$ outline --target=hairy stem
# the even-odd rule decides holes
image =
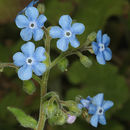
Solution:
[[[3,68],[8,67],[18,69],[18,67],[17,67],[12,63],[0,63],[0,67]]]
[[[77,56],[77,52],[80,52],[87,51],[93,47],[89,46],[84,46],[84,45],[78,49],[75,49],[67,51],[58,56],[51,64],[49,69],[53,68],[53,67],[59,63],[62,59],[70,55],[76,54]]]
[[[49,75],[50,69],[47,69],[47,70],[44,74],[42,78],[41,85],[40,83],[41,87],[41,91],[40,100],[40,104],[39,119],[38,124],[36,130],[43,130],[45,126],[46,118],[46,113],[44,111],[44,104],[42,103],[44,103],[42,99],[43,99],[43,98],[47,92],[47,84]],[[46,37],[45,43],[45,47],[47,55],[47,59],[49,62],[48,61],[48,66],[47,67],[49,68],[51,62],[50,57],[50,44],[51,38],[50,38],[48,30],[45,28],[44,29]]]

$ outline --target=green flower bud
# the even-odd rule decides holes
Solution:
[[[62,125],[66,123],[68,116],[68,115],[61,110],[59,109],[58,111],[53,117],[48,120],[49,124],[52,125]]]
[[[90,40],[88,41],[92,42],[96,39],[97,33],[95,32],[93,32],[89,34],[87,38],[87,40]]]
[[[82,111],[77,107],[77,103],[75,101],[69,100],[70,101],[66,101],[65,104],[67,108],[68,108],[71,113],[73,113],[73,115],[78,116],[80,116]]]
[[[45,112],[48,118],[52,118],[57,112],[58,111],[58,107],[57,104],[53,103],[49,103],[49,101],[46,101],[44,104]]]
[[[27,94],[32,95],[36,90],[36,88],[34,84],[31,80],[27,80],[29,81],[24,81],[23,84],[23,89]]]
[[[68,70],[67,69],[69,62],[67,58],[62,59],[58,64],[58,68],[63,72]]]
[[[87,68],[89,68],[92,64],[92,62],[87,56],[83,55],[80,57],[80,61],[82,64],[83,65]]]
[[[45,5],[40,3],[41,4],[38,4],[37,8],[40,14],[44,14],[45,12]]]

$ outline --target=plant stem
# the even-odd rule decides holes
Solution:
[[[83,46],[77,49],[73,49],[65,52],[58,56],[51,64],[49,69],[53,68],[53,67],[59,63],[62,59],[70,55],[76,54],[77,56],[77,52],[80,52],[87,51],[93,47],[89,46],[84,46],[83,44]]]
[[[43,98],[47,92],[47,84],[49,75],[50,69],[47,69],[47,70],[44,74],[42,78],[41,84],[39,85],[41,85],[41,89],[40,102],[40,106],[39,119],[38,124],[36,130],[43,130],[45,126],[46,118],[46,113],[44,111],[44,104],[42,103],[44,103],[42,99],[43,99]],[[47,67],[49,68],[51,62],[50,57],[50,44],[51,38],[50,38],[48,30],[45,28],[44,29],[46,37],[45,46],[45,47],[47,55],[48,60],[47,58],[47,60],[50,62],[48,62],[48,66]]]
[[[17,69],[19,68],[17,67],[12,63],[0,63],[0,67],[2,68],[9,67]]]

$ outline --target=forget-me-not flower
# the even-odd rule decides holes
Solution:
[[[92,47],[96,56],[96,58],[99,64],[105,64],[107,60],[108,61],[111,60],[112,56],[112,52],[108,46],[109,46],[110,42],[110,37],[106,34],[105,33],[102,37],[102,32],[100,29],[97,34],[97,42],[92,42]]]
[[[64,52],[64,51],[68,50],[69,44],[70,43],[72,47],[76,48],[79,47],[80,43],[77,39],[76,36],[77,35],[79,35],[83,33],[85,29],[85,26],[81,23],[74,23],[72,26],[72,20],[70,16],[68,15],[65,15],[61,16],[61,17],[59,21],[59,25],[63,28],[58,27],[60,26],[55,26],[50,29],[50,36],[53,38],[60,38],[57,42],[57,48]]]
[[[21,47],[22,52],[18,52],[13,56],[14,64],[19,67],[21,68],[18,71],[18,77],[22,80],[27,80],[31,79],[32,75],[32,71],[33,72],[38,76],[41,76],[46,70],[46,65],[43,63],[42,63],[46,58],[45,54],[43,53],[45,53],[45,49],[42,47],[38,47],[35,51],[35,47],[34,43],[30,42],[29,42],[25,44]]]
[[[37,8],[33,7],[28,7],[25,11],[25,15],[17,15],[15,22],[16,22],[17,27],[22,29],[20,33],[21,36],[24,41],[28,41],[32,39],[32,36],[36,42],[37,41],[38,41],[42,39],[44,34],[44,30],[43,32],[42,28],[47,19],[43,14],[39,16],[39,12],[38,12]]]
[[[32,0],[23,10],[18,13],[21,14],[25,12],[25,11],[28,7],[32,7],[40,1],[38,0]]]
[[[90,120],[90,124],[95,127],[99,126],[98,125],[98,122],[103,125],[107,125],[106,124],[105,112],[113,106],[115,104],[111,101],[104,101],[104,94],[100,93],[101,94],[97,94],[94,98],[93,96],[92,102],[93,103],[89,105],[88,112],[91,116],[92,115],[91,119]]]

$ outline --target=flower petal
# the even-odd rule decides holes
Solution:
[[[25,58],[24,54],[20,52],[18,52],[13,55],[14,64],[19,67],[23,65],[24,64],[26,59]]]
[[[82,34],[84,32],[85,28],[84,24],[80,23],[74,23],[72,26],[72,30],[74,34]]]
[[[110,48],[106,48],[103,52],[105,60],[108,61],[112,59],[112,50],[111,52]]]
[[[98,115],[96,114],[92,116],[90,122],[91,125],[95,127],[99,126],[98,125]]]
[[[91,104],[90,104],[88,109],[88,113],[92,115],[94,115],[96,113],[97,107],[95,105]]]
[[[46,16],[42,15],[40,15],[37,20],[37,24],[41,29],[43,27],[45,22],[46,22],[47,19]]]
[[[18,77],[22,80],[27,80],[31,79],[32,75],[32,70],[31,66],[29,66],[25,64],[25,65],[18,70]]]
[[[34,43],[30,42],[25,43],[27,44],[22,45],[21,49],[23,53],[27,56],[32,56],[34,52],[35,48],[35,47]]]
[[[32,30],[29,28],[24,28],[26,29],[22,29],[20,33],[21,38],[25,41],[28,41],[32,39]]]
[[[103,107],[104,111],[106,111],[111,108],[114,104],[112,101],[105,101],[102,107]]]
[[[44,34],[44,31],[41,29],[35,29],[33,33],[33,37],[35,41],[38,41],[42,39]]]
[[[29,22],[26,16],[22,15],[18,15],[15,20],[15,22],[18,28],[21,28],[28,27],[29,23]]]
[[[93,96],[92,102],[94,105],[101,106],[103,102],[104,96],[104,94],[102,93],[97,94],[94,98]]]
[[[69,41],[69,40],[65,38],[62,38],[58,40],[57,43],[57,48],[64,52],[65,51],[68,49]]]
[[[99,50],[98,44],[96,42],[92,42],[92,47],[95,54],[96,56],[98,54]]]
[[[98,43],[102,43],[102,31],[100,29],[97,33],[97,41]]]
[[[83,107],[83,105],[81,104],[79,104],[77,105],[79,109],[82,109]]]
[[[104,46],[108,46],[110,43],[110,37],[106,34],[104,34],[103,37],[103,43],[106,45]]]
[[[53,26],[50,30],[50,36],[53,38],[62,38],[63,36],[63,31],[60,27],[56,26],[54,28]]]
[[[28,7],[25,12],[25,14],[28,18],[31,22],[32,21],[36,20],[39,14],[38,10],[36,9],[38,8],[32,7]]]
[[[78,41],[76,37],[72,36],[73,37],[69,37],[71,38],[69,39],[72,47],[76,48],[80,46],[80,42]]]
[[[46,70],[46,65],[42,63],[38,63],[38,62],[34,64],[33,63],[32,68],[34,72],[37,76],[41,76]]]
[[[102,52],[98,52],[97,56],[96,57],[96,58],[98,62],[98,63],[103,65],[107,63],[106,62],[104,56]]]
[[[88,108],[90,101],[83,99],[80,100],[80,101],[83,106],[87,108]]]
[[[43,53],[45,53],[45,49],[43,47],[39,47],[37,48],[36,49],[36,50],[34,54],[34,56],[36,60],[37,61],[41,62],[45,60],[46,58],[45,54]]]
[[[100,115],[99,118],[99,123],[103,125],[106,125],[106,120],[105,115]]]
[[[71,27],[72,20],[70,16],[68,15],[65,15],[61,16],[61,17],[59,21],[59,25],[64,29],[70,29]]]

